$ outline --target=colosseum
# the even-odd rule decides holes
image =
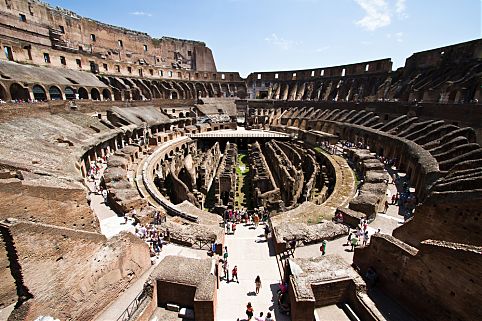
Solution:
[[[280,321],[345,320],[482,320],[482,105],[482,39],[412,53],[403,66],[393,71],[391,58],[301,70],[253,72],[243,79],[238,72],[217,70],[212,51],[204,42],[167,37],[152,38],[148,34],[99,22],[37,0],[0,0],[0,152],[0,320],[151,321],[161,320],[238,321],[263,312]]]

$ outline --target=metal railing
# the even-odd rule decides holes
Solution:
[[[132,317],[137,311],[143,302],[149,297],[149,293],[152,293],[152,288],[150,285],[146,284],[143,289],[129,305],[117,319],[116,321],[127,321],[131,320]]]

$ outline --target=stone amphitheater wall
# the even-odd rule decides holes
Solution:
[[[64,319],[72,318],[76,320],[92,320],[109,302],[117,297],[122,290],[150,267],[149,253],[147,245],[132,234],[124,233],[108,240],[101,234],[35,223],[15,221],[8,226],[1,229],[7,229],[13,240],[11,250],[16,252],[16,256],[21,269],[15,271],[21,273],[24,285],[34,297],[19,308],[28,320],[33,319],[39,315],[51,314]]]
[[[425,320],[471,320],[474,316],[482,315],[482,310],[480,305],[474,302],[473,297],[482,290],[480,284],[476,281],[482,276],[479,267],[482,263],[480,252],[480,247],[470,247],[455,243],[436,241],[425,241],[420,244],[418,250],[391,236],[379,234],[372,237],[370,246],[357,249],[354,256],[354,264],[359,267],[362,274],[371,266],[378,274],[377,286],[387,292],[402,305],[408,306],[413,313]]]

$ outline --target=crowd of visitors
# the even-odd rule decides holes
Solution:
[[[243,223],[249,225],[253,225],[256,229],[261,222],[265,222],[269,219],[269,214],[267,210],[256,209],[253,211],[249,211],[244,208],[242,209],[231,209],[225,210],[224,214],[224,218],[225,230],[226,234],[235,234],[236,229],[236,225]]]

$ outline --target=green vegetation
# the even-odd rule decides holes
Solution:
[[[238,155],[236,171],[237,175],[244,175],[248,173],[249,171],[249,167],[247,163],[247,155],[243,153]]]
[[[312,149],[314,150],[314,151],[320,154],[326,154],[326,152],[320,147],[316,147]]]
[[[239,209],[244,207],[248,209],[252,209],[251,184],[249,172],[248,158],[246,153],[239,153],[238,155],[236,171],[237,177],[237,187],[235,199],[235,207]]]

